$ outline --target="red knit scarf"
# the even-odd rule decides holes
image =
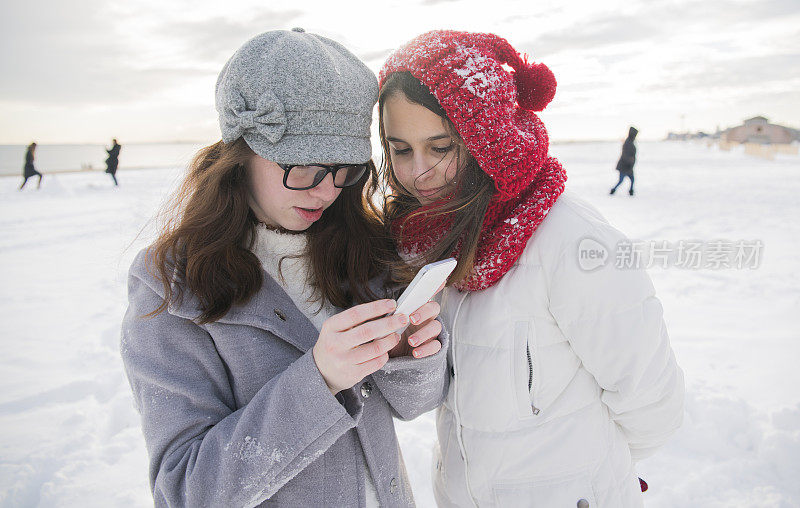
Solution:
[[[559,161],[553,157],[548,157],[531,183],[517,195],[502,202],[499,192],[490,201],[480,235],[473,269],[467,277],[454,285],[461,291],[476,291],[488,288],[501,279],[522,254],[529,239],[563,191],[567,177]],[[406,258],[413,258],[425,254],[450,229],[450,216],[433,216],[429,213],[437,209],[441,203],[434,203],[416,210],[423,213],[410,217],[401,218],[392,223],[392,230],[398,242],[401,254]],[[451,254],[459,260],[460,248]]]

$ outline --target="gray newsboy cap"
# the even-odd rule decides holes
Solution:
[[[263,33],[247,41],[226,63],[218,77],[215,95],[223,141],[227,143],[242,137],[256,154],[271,161],[288,164],[331,163],[354,164],[363,163],[371,159],[370,128],[373,107],[377,101],[378,87],[376,76],[367,66],[340,44],[324,37],[296,28],[290,31],[277,30]]]

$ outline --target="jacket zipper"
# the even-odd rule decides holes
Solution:
[[[528,367],[528,371],[529,375],[528,384],[529,396],[532,390],[533,376],[533,368],[532,359],[529,342],[526,342],[526,348]],[[533,414],[537,416],[540,412],[540,410],[531,404]]]
[[[528,388],[530,394],[532,388],[533,372],[532,360],[531,355],[530,348],[528,343],[526,343],[526,348],[528,367],[529,371]]]

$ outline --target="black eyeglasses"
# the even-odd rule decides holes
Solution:
[[[318,164],[302,165],[282,164],[278,164],[284,171],[283,185],[287,188],[293,190],[304,190],[312,188],[318,185],[326,176],[330,172],[333,176],[333,182],[335,187],[342,188],[353,185],[359,181],[362,176],[366,173],[368,167],[368,163],[360,164],[342,164],[328,165]]]

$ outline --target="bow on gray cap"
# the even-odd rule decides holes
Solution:
[[[254,110],[248,110],[245,99],[239,91],[233,90],[228,94],[225,106],[226,114],[221,114],[222,124],[222,137],[224,142],[231,142],[242,136],[246,131],[255,131],[272,143],[277,143],[284,135],[287,121],[283,105],[274,93],[268,90],[263,92],[257,102]]]

